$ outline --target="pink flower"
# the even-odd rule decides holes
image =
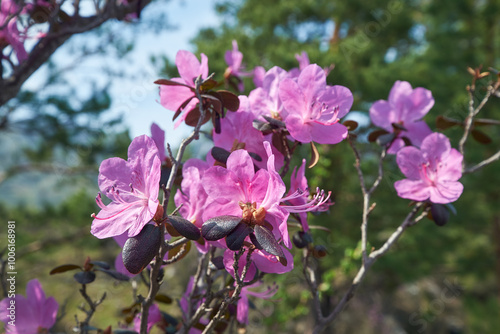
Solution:
[[[423,140],[420,149],[413,147],[405,147],[399,150],[397,154],[397,162],[400,169],[407,179],[396,181],[394,185],[400,197],[417,201],[424,201],[428,199],[434,203],[444,204],[456,201],[463,191],[463,185],[458,181],[462,175],[462,164],[463,156],[456,150],[451,148],[449,140],[445,135],[438,133],[432,133]]]
[[[147,332],[149,333],[151,329],[154,325],[158,325],[160,328],[164,329],[166,326],[165,322],[157,304],[152,304],[150,308],[149,309],[147,325]],[[140,331],[141,317],[140,313],[139,315],[138,313],[134,319],[134,330],[139,333]]]
[[[278,88],[281,81],[290,76],[286,71],[279,67],[275,66],[265,73],[265,74],[262,78],[262,85],[251,92],[248,97],[250,104],[251,111],[255,116],[257,118],[262,115],[263,115],[275,118],[280,118],[280,113],[282,109],[281,99],[279,99]],[[255,74],[254,79],[255,81],[256,76]]]
[[[206,170],[202,179],[202,183],[205,190],[212,202],[205,210],[203,216],[204,223],[210,218],[225,215],[230,215],[240,217],[257,217],[256,224],[262,224],[266,221],[273,226],[272,233],[277,240],[282,239],[287,247],[291,247],[286,221],[289,215],[287,211],[278,205],[286,189],[281,178],[274,168],[274,156],[269,143],[265,141],[264,145],[268,156],[267,170],[261,169],[256,172],[253,163],[252,159],[246,150],[237,150],[231,153],[226,164],[227,168],[214,166]]]
[[[353,97],[350,91],[346,87],[340,86],[327,86],[325,72],[318,66],[313,64],[306,67],[300,74],[296,81],[292,79],[284,79],[279,86],[279,94],[284,109],[281,115],[291,136],[296,140],[303,143],[314,141],[321,144],[335,144],[343,140],[347,135],[347,128],[343,125],[339,123],[339,119],[347,114],[353,103]]]
[[[151,128],[151,136],[156,145],[157,146],[160,160],[163,164],[167,159],[165,153],[165,131],[160,128],[156,123],[152,123]]]
[[[253,75],[253,80],[255,87],[262,87],[263,83],[263,81],[266,71],[263,66],[257,66],[253,69],[252,73]]]
[[[176,64],[181,78],[172,78],[171,80],[179,83],[182,85],[160,85],[160,103],[166,108],[175,112],[176,111],[181,109],[185,111],[175,125],[176,126],[183,122],[186,117],[188,112],[194,108],[198,102],[194,92],[196,78],[201,75],[201,79],[206,79],[208,75],[208,58],[203,54],[201,54],[201,64],[198,60],[195,55],[188,51],[180,50],[176,56]]]
[[[159,206],[158,198],[161,163],[156,145],[150,137],[144,135],[134,138],[128,149],[128,161],[118,158],[105,159],[100,165],[98,182],[100,190],[113,201],[107,205],[102,202],[100,192],[96,198],[96,202],[101,209],[97,215],[92,215],[94,219],[91,229],[93,235],[101,239],[120,235],[128,231],[128,238],[137,235],[142,229],[155,215]]]
[[[214,130],[213,135],[214,145],[225,149],[230,152],[235,141],[239,143],[245,143],[245,150],[260,156],[260,160],[253,159],[256,166],[260,168],[266,168],[267,164],[267,154],[263,144],[265,140],[271,141],[272,134],[264,136],[262,132],[253,127],[252,123],[256,116],[250,110],[250,104],[248,98],[244,96],[239,96],[240,106],[236,112],[227,113],[225,117],[221,121],[221,133],[217,134]],[[284,162],[284,155],[272,147],[275,160],[275,168],[278,169],[282,167]]]
[[[240,78],[251,75],[244,71],[242,64],[243,54],[238,50],[238,46],[237,41],[233,40],[232,43],[233,49],[226,51],[225,56],[225,60],[228,66],[224,74],[225,79],[229,81],[232,78],[236,79],[237,83],[237,88],[241,93],[244,89],[244,83]]]
[[[310,61],[307,52],[304,51],[300,54],[295,54],[295,57],[299,64],[299,70],[301,71],[305,69],[309,64],[310,66]]]
[[[44,330],[49,330],[55,324],[58,308],[58,302],[52,297],[46,298],[45,294],[40,283],[36,278],[28,282],[26,289],[26,297],[16,293],[15,298],[4,298],[0,303],[0,321],[5,322],[5,328],[7,333],[16,334],[25,334],[40,333]],[[9,308],[15,307],[15,318],[10,317],[11,313]],[[13,320],[15,320],[15,326],[8,325]],[[14,300],[15,304],[11,304]]]
[[[412,145],[419,147],[425,137],[432,133],[426,122],[420,120],[427,114],[434,104],[434,100],[431,91],[423,88],[418,88],[412,89],[410,83],[403,81],[396,81],[390,92],[388,101],[382,100],[377,101],[370,107],[370,118],[375,125],[391,133],[395,132],[394,124],[405,129],[403,130],[397,129],[397,138],[389,148],[388,153],[395,154],[400,148],[405,146],[402,136],[410,140]]]

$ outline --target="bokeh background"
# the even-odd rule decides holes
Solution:
[[[126,158],[126,150],[133,136],[150,133],[149,126],[154,121],[167,131],[166,138],[174,150],[189,130],[184,124],[174,131],[170,113],[159,104],[158,88],[152,83],[157,79],[177,76],[174,60],[179,48],[208,55],[210,71],[221,79],[225,69],[224,54],[236,39],[248,70],[260,65],[268,69],[275,65],[288,69],[299,66],[294,55],[306,50],[312,63],[324,66],[335,64],[327,82],[349,87],[354,95],[353,113],[362,126],[358,130],[359,146],[365,157],[363,167],[371,178],[375,177],[378,147],[366,142],[366,134],[373,130],[367,123],[368,108],[375,100],[386,99],[394,82],[400,79],[431,90],[436,103],[425,119],[434,131],[439,114],[462,121],[466,118],[469,98],[465,87],[472,81],[466,67],[500,68],[500,1],[496,0],[375,0],[369,1],[305,0],[171,1],[155,0],[144,9],[140,22],[109,22],[94,31],[72,37],[25,85],[18,96],[0,109],[5,121],[0,128],[0,218],[16,221],[18,293],[23,293],[27,281],[38,277],[48,294],[55,296],[66,312],[53,331],[67,334],[75,324],[74,316],[83,317],[77,306],[83,303],[71,273],[49,276],[50,269],[65,263],[83,264],[86,257],[112,263],[120,250],[113,240],[99,240],[90,235],[91,213],[99,210],[95,204],[99,162],[114,155]],[[457,212],[443,228],[426,219],[408,230],[388,254],[376,263],[346,310],[327,332],[349,333],[497,333],[500,326],[500,178],[498,162],[462,179],[466,191],[455,204]],[[351,150],[346,142],[330,147],[319,147],[321,158],[317,166],[307,172],[310,185],[332,190],[335,203],[329,215],[312,216],[309,224],[324,226],[331,232],[313,231],[315,242],[325,246],[329,255],[316,262],[322,277],[320,288],[324,311],[331,310],[347,288],[361,263],[359,247],[362,199]],[[304,333],[313,327],[309,296],[298,260],[294,271],[284,276],[267,276],[282,287],[272,300],[256,302],[250,316],[249,333]],[[402,177],[391,156],[382,184],[373,197],[377,204],[369,223],[369,244],[378,248],[408,213],[408,201],[397,197],[392,183]],[[102,275],[89,286],[89,294],[96,299],[105,291],[109,294],[94,318],[93,325],[101,329],[124,321],[120,310],[132,304],[131,285]],[[166,268],[162,292],[175,300],[180,298],[197,262],[193,250],[185,262]],[[469,141],[466,148],[466,160],[472,164],[490,156],[500,148],[500,125],[480,128],[492,142]],[[493,98],[480,114],[481,118],[500,119],[500,100]],[[190,148],[188,156],[203,157],[210,146],[199,141]],[[456,127],[444,131],[456,148],[462,129]],[[175,302],[160,307],[174,316],[180,315]],[[0,246],[7,240],[5,227],[0,230]],[[484,94],[485,86],[479,83],[477,101]],[[247,94],[252,85],[250,78],[246,82]]]

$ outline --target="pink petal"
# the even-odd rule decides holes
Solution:
[[[255,264],[258,269],[263,272],[268,273],[273,273],[280,274],[288,272],[293,269],[293,257],[291,253],[285,248],[281,247],[284,253],[287,260],[287,265],[283,266],[276,258],[275,256],[270,254],[263,250],[255,250],[251,257]]]
[[[398,151],[396,159],[399,167],[402,173],[408,178],[414,180],[420,180],[420,169],[422,165],[426,162],[422,155],[421,151],[415,147],[404,147]]]
[[[187,87],[183,86],[175,86],[161,85],[159,95],[160,93],[160,104],[167,109],[171,111],[176,112],[184,102],[191,98],[195,96],[193,91]],[[175,79],[177,78],[173,78],[172,81],[180,81]],[[194,98],[196,101],[198,100]],[[187,108],[184,109],[188,110]]]
[[[336,123],[331,125],[326,125],[315,123],[308,123],[311,124],[310,129],[312,140],[320,144],[335,144],[340,142],[347,137],[348,131],[346,127],[340,123]]]
[[[409,121],[414,121],[422,119],[430,110],[434,104],[434,100],[431,91],[420,87],[413,90],[408,96],[406,100],[406,108],[404,109],[409,112],[403,116],[406,122]]]
[[[313,102],[320,94],[320,92],[326,88],[326,77],[323,69],[315,64],[311,64],[302,70],[297,82],[304,97],[306,101]],[[294,93],[297,94],[298,90]],[[281,98],[281,91],[280,96]]]
[[[442,162],[444,165],[440,171],[440,174],[444,174],[447,180],[456,181],[461,178],[462,174],[462,167],[463,155],[455,149],[451,149],[448,157],[444,160]]]
[[[421,147],[424,156],[431,164],[437,161],[441,161],[442,158],[446,159],[451,149],[450,141],[444,134],[438,133],[432,133],[423,140]]]
[[[408,199],[416,201],[423,201],[429,198],[430,194],[430,187],[426,186],[422,180],[413,180],[405,179],[403,180],[396,181],[394,185],[399,197]]]
[[[334,86],[328,86],[324,92],[321,96],[321,101],[325,103],[330,107],[339,106],[339,111],[337,116],[339,119],[345,116],[350,110],[352,106],[353,102],[353,96],[350,90],[343,86],[336,85]]]
[[[304,143],[310,143],[313,139],[311,132],[312,125],[308,123],[304,123],[302,116],[297,114],[289,114],[285,121],[286,127],[292,137],[297,141]]]
[[[397,80],[391,89],[388,101],[395,107],[399,109],[401,109],[403,104],[405,103],[406,97],[410,95],[412,92],[412,87],[410,83],[405,81],[401,81]]]
[[[460,182],[452,181],[448,181],[440,181],[436,186],[430,189],[430,201],[434,203],[444,204],[454,202],[459,198],[463,191],[463,186]]]
[[[255,176],[255,171],[252,159],[246,150],[237,150],[232,152],[227,161],[226,165],[228,170],[233,172],[236,177],[240,180],[250,180]]]
[[[425,121],[416,121],[418,122],[404,123],[404,127],[409,131],[402,131],[399,136],[406,136],[411,141],[412,145],[419,147],[421,146],[422,142],[428,135],[432,134],[432,130],[429,127]]]
[[[392,105],[388,101],[382,100],[378,100],[371,106],[369,112],[372,123],[377,126],[389,132],[393,132],[392,123],[399,121],[395,118],[395,114],[396,113],[392,112]]]
[[[287,119],[292,116],[298,117],[302,120],[307,120],[310,115],[310,106],[307,102],[313,102],[306,97],[303,92],[302,94],[301,88],[294,80],[286,78],[282,81],[279,86],[279,96],[283,105],[283,106],[287,113]]]
[[[156,123],[152,123],[151,128],[151,132],[152,138],[156,145],[157,146],[160,159],[162,162],[165,161],[166,156],[165,155],[165,131],[160,128]]]
[[[243,288],[240,295],[240,298],[237,303],[237,321],[242,324],[248,324],[248,311],[249,313],[248,297],[246,293],[245,292],[246,288]]]
[[[207,77],[208,73],[207,57],[201,54],[202,64],[193,53],[183,50],[179,50],[176,56],[176,64],[179,73],[182,78],[188,86],[194,87],[194,80],[201,74],[203,79]]]

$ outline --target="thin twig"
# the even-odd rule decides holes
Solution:
[[[463,174],[468,174],[473,173],[485,166],[492,163],[493,162],[500,159],[500,151],[497,151],[495,154],[484,160],[474,166],[470,167],[463,171]]]

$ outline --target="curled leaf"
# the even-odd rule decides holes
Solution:
[[[370,133],[368,137],[369,142],[375,142],[379,136],[384,135],[389,133],[388,131],[381,129],[377,130],[376,130]]]
[[[311,148],[311,159],[308,165],[308,168],[311,168],[315,166],[319,160],[319,153],[316,147],[312,141],[310,142]]]
[[[358,127],[358,123],[356,121],[352,120],[347,120],[343,122],[343,125],[347,127],[348,129],[348,131],[353,131]]]

